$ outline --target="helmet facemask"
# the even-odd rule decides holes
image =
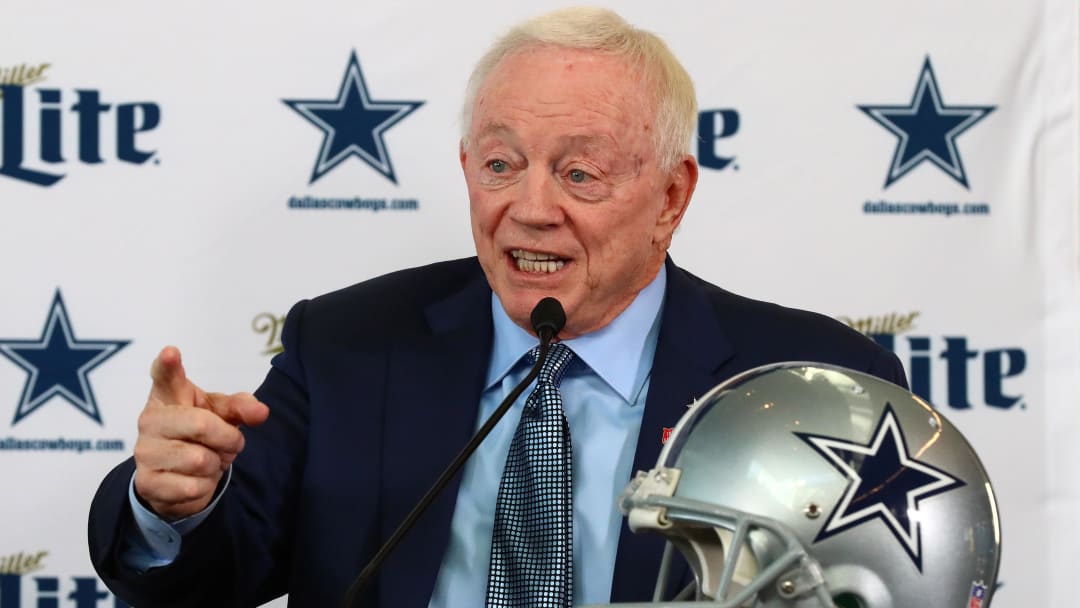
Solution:
[[[679,469],[659,468],[639,473],[620,497],[620,506],[635,532],[651,531],[665,535],[668,540],[657,584],[657,590],[666,588],[673,547],[681,553],[693,570],[696,583],[675,599],[693,599],[716,608],[741,608],[773,606],[789,606],[834,608],[819,564],[809,554],[795,534],[780,522],[727,507],[674,496],[680,475]]]

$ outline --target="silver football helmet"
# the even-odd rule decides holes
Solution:
[[[697,581],[684,594],[709,606],[769,608],[868,608],[989,607],[1000,557],[1000,526],[993,489],[978,457],[959,431],[926,401],[888,382],[860,372],[815,363],[783,363],[750,370],[718,386],[689,408],[666,443],[655,469],[637,475],[619,501],[633,531],[652,531],[664,534],[689,562]],[[663,570],[657,589],[665,585]]]

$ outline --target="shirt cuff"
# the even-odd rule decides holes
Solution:
[[[183,536],[197,528],[212,512],[220,500],[231,478],[232,470],[230,465],[223,483],[219,484],[215,497],[207,507],[199,512],[173,522],[166,522],[143,505],[137,498],[134,488],[134,473],[129,484],[128,496],[136,526],[130,531],[125,548],[121,553],[121,561],[128,567],[143,572],[153,568],[167,566],[173,562],[179,554]]]

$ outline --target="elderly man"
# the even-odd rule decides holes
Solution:
[[[708,284],[674,265],[665,252],[694,192],[698,165],[687,152],[697,114],[691,80],[661,40],[604,10],[571,9],[542,16],[512,29],[480,61],[468,86],[460,161],[468,188],[477,257],[393,273],[294,306],[285,323],[283,352],[254,396],[205,393],[186,378],[177,349],[165,348],[152,366],[152,392],[140,420],[135,455],[105,478],[91,511],[90,542],[94,564],[116,594],[135,604],[150,606],[254,606],[287,592],[295,606],[337,605],[348,585],[448,462],[530,367],[529,351],[536,343],[529,317],[539,299],[554,295],[567,310],[556,367],[530,406],[524,396],[386,563],[366,594],[366,606],[550,606],[649,598],[661,552],[660,539],[630,535],[613,503],[634,470],[653,465],[665,434],[694,398],[730,376],[757,365],[784,360],[817,360],[864,370],[903,384],[899,361],[864,337],[825,317],[742,298]],[[528,431],[541,418],[554,433]]]

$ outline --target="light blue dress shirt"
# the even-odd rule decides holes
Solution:
[[[571,434],[573,465],[574,604],[605,603],[609,601],[622,517],[614,503],[630,478],[658,335],[660,314],[666,285],[666,269],[662,267],[658,275],[619,316],[601,330],[563,342],[577,355],[560,386]],[[472,608],[484,605],[496,497],[509,446],[530,388],[526,390],[465,465],[451,526],[451,535],[430,602],[430,608]],[[528,371],[529,366],[524,356],[536,343],[536,339],[509,319],[496,295],[492,295],[494,343],[476,425],[477,430]],[[128,491],[137,529],[120,556],[126,566],[142,571],[170,564],[179,553],[183,535],[197,527],[215,507],[220,495],[206,510],[172,524],[159,519],[136,499],[132,480]]]

